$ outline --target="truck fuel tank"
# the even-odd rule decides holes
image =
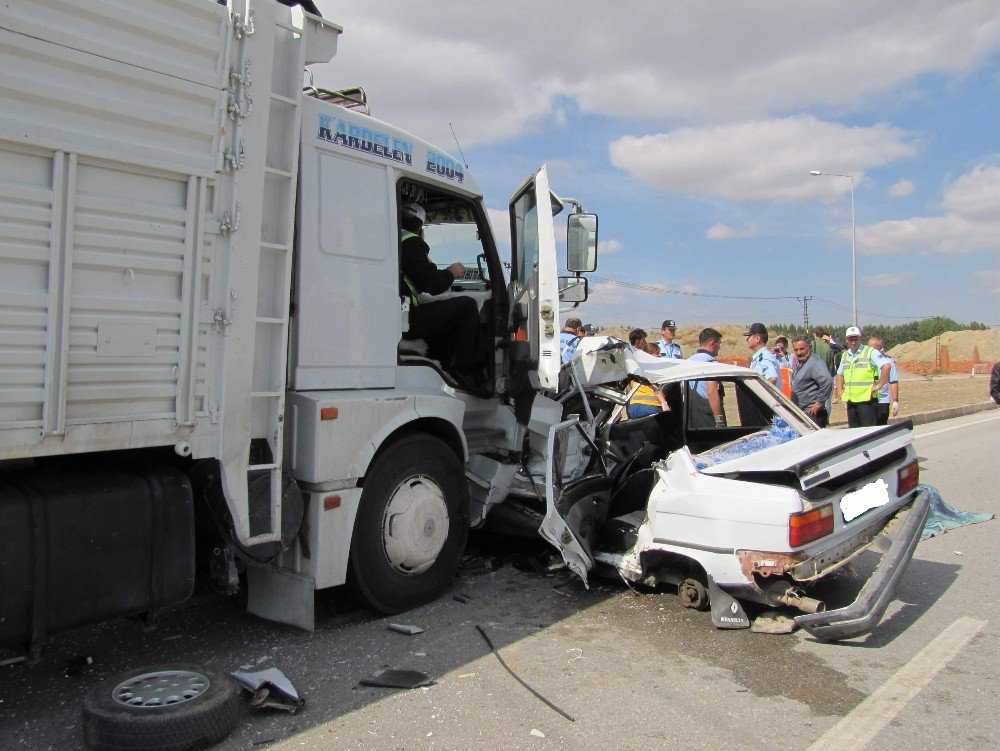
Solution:
[[[0,474],[0,577],[3,584],[3,616],[0,620],[0,646],[32,645],[35,655],[49,634],[121,616],[151,613],[189,598],[194,586],[194,520],[192,488],[186,474],[166,466],[132,467],[125,469],[68,469],[64,465],[39,467]]]

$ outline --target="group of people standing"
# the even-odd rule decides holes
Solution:
[[[884,343],[879,337],[872,337],[862,346],[862,330],[852,326],[845,331],[846,348],[821,327],[792,338],[790,350],[787,338],[778,336],[773,349],[768,347],[769,333],[765,324],[752,323],[743,334],[751,351],[750,368],[779,388],[784,384],[794,402],[810,415],[820,427],[828,426],[834,398],[845,403],[849,427],[884,425],[899,411],[898,374],[895,361],[884,352]],[[722,390],[718,381],[702,380],[692,391],[692,424],[721,427],[725,425]],[[635,328],[628,336],[632,346],[658,356],[683,360],[683,350],[675,341],[676,325],[674,319],[663,320],[660,342],[650,343],[644,330]],[[649,386],[641,383],[628,404],[628,417],[635,419],[667,408],[663,395]],[[709,327],[700,331],[698,349],[688,361],[715,362],[720,352],[723,336],[718,330]]]
[[[807,334],[794,337],[792,343],[795,363],[791,378],[793,398],[822,428],[828,424],[833,398],[845,403],[848,427],[865,427],[887,424],[890,416],[895,416],[899,412],[898,373],[896,363],[884,350],[884,341],[878,337],[872,337],[863,346],[861,329],[852,325],[845,332],[846,348],[842,346],[820,327],[815,328],[811,337]]]

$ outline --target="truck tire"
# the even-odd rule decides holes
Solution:
[[[226,676],[191,665],[173,665],[138,669],[113,677],[91,690],[83,699],[83,735],[87,747],[96,751],[115,751],[153,749],[157,751],[183,751],[206,748],[228,735],[236,727],[240,712],[238,690],[234,682]]]
[[[468,537],[469,513],[468,490],[461,461],[444,441],[430,435],[409,435],[389,446],[375,460],[367,472],[351,543],[349,582],[357,594],[375,609],[388,614],[402,612],[435,599],[448,587],[457,570]]]

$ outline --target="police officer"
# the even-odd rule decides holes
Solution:
[[[661,339],[658,344],[661,356],[670,359],[683,359],[683,354],[680,345],[673,341],[676,333],[676,322],[672,319],[667,319],[662,322],[661,329]]]
[[[724,388],[718,380],[701,380],[690,383],[689,426],[694,429],[726,428],[727,424],[724,407]],[[704,328],[699,335],[699,347],[695,354],[688,358],[688,362],[716,362],[721,349],[722,333],[713,328]]]
[[[867,344],[880,354],[884,361],[890,363],[890,373],[887,381],[878,394],[877,415],[876,421],[878,425],[887,425],[890,416],[897,416],[899,409],[898,378],[898,370],[894,359],[885,353],[883,340],[878,337],[871,337]]]
[[[768,329],[761,323],[752,323],[744,334],[749,348],[753,353],[750,360],[750,369],[760,374],[773,384],[777,385],[779,377],[779,365],[777,359],[767,346],[768,336]]]
[[[586,335],[586,331],[583,326],[581,319],[575,317],[571,317],[566,320],[564,327],[560,333],[560,347],[561,361],[563,365],[567,364],[571,359],[580,340]]]
[[[891,368],[878,351],[867,345],[861,345],[861,329],[853,326],[846,330],[847,349],[843,352],[836,376],[835,397],[840,398],[846,403],[848,426],[852,428],[873,426],[877,425],[877,412],[878,394],[889,378]]]
[[[419,204],[411,202],[401,206],[400,296],[410,300],[409,329],[404,338],[419,338],[427,341],[431,358],[439,361],[465,391],[482,396],[487,394],[484,351],[478,305],[472,297],[458,296],[426,302],[420,300],[419,293],[438,295],[448,291],[455,280],[464,274],[464,265],[458,262],[440,270],[429,258],[430,248],[421,236],[426,218],[425,209]]]

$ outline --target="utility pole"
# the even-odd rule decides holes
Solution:
[[[808,302],[814,297],[810,296],[804,296],[801,298],[803,305],[803,315],[804,331],[809,333],[810,327],[809,323]]]

